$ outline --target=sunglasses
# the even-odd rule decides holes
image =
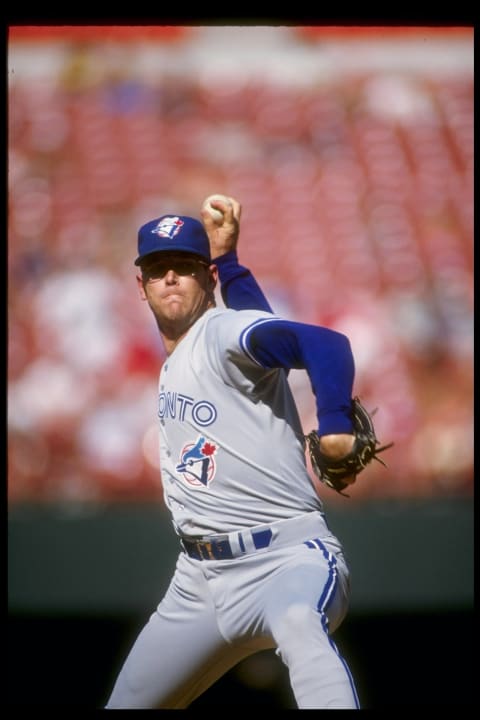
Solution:
[[[146,267],[142,268],[142,275],[144,280],[148,282],[163,279],[171,269],[177,276],[195,276],[198,272],[200,267],[209,267],[208,263],[196,259],[188,258],[175,258],[159,260]]]

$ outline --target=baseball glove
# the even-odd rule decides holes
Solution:
[[[358,397],[354,397],[352,401],[351,416],[353,423],[353,432],[355,440],[352,450],[342,458],[335,460],[325,455],[320,449],[320,439],[315,429],[306,435],[307,447],[313,470],[320,481],[341,494],[349,497],[341,491],[349,484],[343,481],[348,476],[357,475],[374,459],[386,467],[385,463],[378,457],[379,453],[391,447],[393,442],[378,448],[379,442],[376,437],[372,417],[375,411],[370,414],[361,403]]]

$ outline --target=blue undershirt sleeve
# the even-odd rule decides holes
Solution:
[[[235,310],[250,309],[261,310],[272,313],[272,309],[250,270],[238,263],[238,259],[236,251],[230,251],[212,261],[217,265],[221,287],[221,295],[224,302],[227,307]]]
[[[350,416],[355,367],[349,339],[345,335],[324,327],[278,319],[259,323],[246,335],[245,344],[247,349],[257,362],[266,368],[305,369],[309,377],[316,402],[319,435],[343,433],[352,433],[353,427]]]

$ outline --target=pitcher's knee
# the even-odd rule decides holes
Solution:
[[[319,630],[323,636],[327,628],[327,622],[325,617],[319,612],[307,603],[301,602],[297,602],[289,605],[278,619],[279,620],[276,634],[278,641],[286,635],[289,639],[296,638],[299,642],[310,641],[313,634],[317,635]]]

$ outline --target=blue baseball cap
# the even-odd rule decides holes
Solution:
[[[163,252],[183,252],[197,255],[211,264],[210,248],[208,236],[201,222],[191,217],[172,215],[165,215],[148,222],[141,227],[138,232],[138,255],[134,265],[140,265],[146,257],[154,253]]]

